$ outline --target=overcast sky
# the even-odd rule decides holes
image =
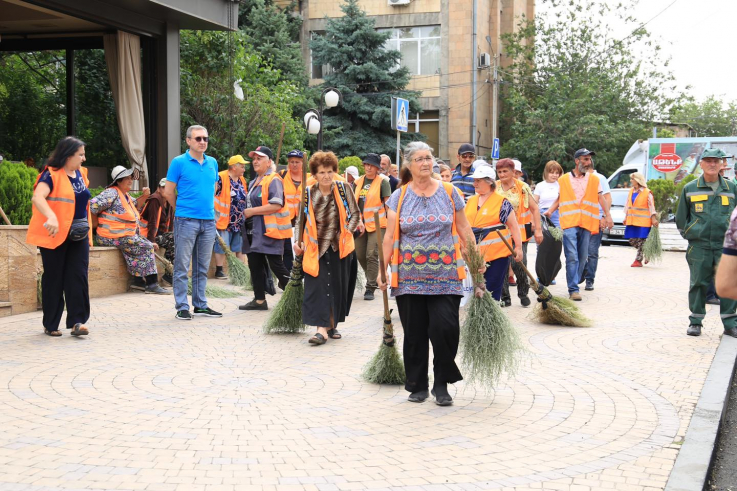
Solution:
[[[734,59],[737,53],[737,0],[674,0],[644,0],[640,0],[634,14],[642,23],[650,21],[645,27],[653,35],[653,39],[658,39],[665,55],[671,55],[670,68],[681,88],[691,84],[691,94],[699,100],[711,95],[716,95],[726,101],[737,100],[737,63]],[[613,34],[621,33],[620,38],[625,36],[630,32],[621,26],[616,18],[612,18]],[[539,14],[544,14],[547,8],[545,3],[541,1],[537,5]],[[609,0],[610,4],[615,5],[619,0]]]

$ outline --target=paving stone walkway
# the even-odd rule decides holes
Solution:
[[[381,336],[381,302],[355,299],[351,318],[341,329],[345,337],[315,348],[306,345],[311,332],[290,336],[265,336],[259,332],[267,313],[247,313],[236,309],[252,297],[210,301],[210,306],[225,313],[223,319],[174,320],[173,298],[133,293],[92,300],[91,336],[51,338],[42,334],[39,312],[0,319],[0,490],[54,490],[58,489],[331,491],[359,489],[452,490],[500,489],[591,490],[652,490],[664,488],[721,335],[718,312],[709,311],[701,338],[686,337],[688,272],[683,253],[666,253],[663,263],[632,270],[633,249],[602,246],[595,292],[583,292],[581,307],[596,322],[593,328],[561,328],[534,324],[516,299],[508,312],[526,342],[530,354],[519,374],[488,393],[459,382],[451,391],[456,405],[442,409],[433,403],[411,404],[403,387],[370,385],[360,379],[361,369],[377,349]],[[563,272],[552,293],[565,295]]]

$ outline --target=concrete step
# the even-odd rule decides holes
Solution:
[[[688,247],[688,242],[682,238],[676,227],[675,223],[662,223],[660,226],[660,233],[663,250],[670,251],[685,252]]]
[[[12,304],[9,302],[0,302],[0,317],[10,316],[12,313]]]

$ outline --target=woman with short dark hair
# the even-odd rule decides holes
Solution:
[[[89,318],[90,312],[88,273],[90,238],[89,206],[90,192],[88,188],[89,183],[81,166],[85,159],[85,143],[76,138],[69,136],[60,140],[34,185],[32,215],[27,234],[27,243],[38,246],[41,253],[44,270],[42,278],[42,294],[43,324],[45,334],[55,337],[63,335],[58,328],[66,305],[66,326],[74,336],[87,335],[89,331],[84,325]]]

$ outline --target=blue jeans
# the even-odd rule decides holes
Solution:
[[[587,283],[594,283],[596,273],[598,265],[599,251],[603,234],[601,233],[590,236],[588,250],[588,258],[585,267],[585,278]]]
[[[213,248],[217,231],[214,220],[207,220],[179,217],[175,217],[174,230],[174,239],[177,247],[174,264],[173,283],[173,288],[177,310],[189,310],[189,305],[187,299],[188,269],[192,262],[192,302],[195,308],[204,309],[208,307],[205,292],[208,271],[212,255]]]
[[[221,236],[228,247],[233,253],[242,253],[242,236],[240,231],[236,232],[232,232],[227,230],[218,230],[217,233]],[[224,250],[220,246],[219,241],[215,240],[214,245],[214,252],[218,254],[225,254]]]
[[[563,244],[564,252],[566,260],[566,277],[569,293],[578,292],[579,288],[578,284],[581,277],[587,260],[589,247],[590,231],[579,227],[564,229]]]

